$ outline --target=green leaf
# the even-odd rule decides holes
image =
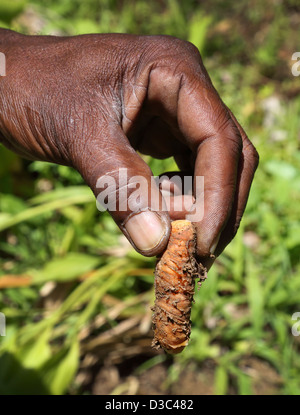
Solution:
[[[214,394],[217,395],[225,395],[227,391],[228,385],[228,375],[226,370],[225,367],[221,366],[220,366],[215,369],[214,389]]]
[[[45,386],[41,377],[37,370],[25,368],[16,358],[13,353],[6,352],[0,356],[0,365],[1,369],[0,374],[0,395],[43,395],[50,394],[48,390]]]
[[[62,348],[50,359],[46,363],[39,371],[39,373],[43,379],[46,386],[49,390],[51,394],[58,395],[64,394],[72,381],[77,371],[79,363],[79,344],[77,340],[74,340],[70,347],[66,346]]]
[[[241,372],[237,375],[238,390],[240,395],[253,395],[252,384],[251,377]]]
[[[291,180],[298,176],[299,176],[299,171],[297,168],[290,164],[284,161],[278,160],[271,160],[266,163],[265,162],[265,167],[266,171],[273,175],[287,180]]]
[[[55,259],[48,263],[45,268],[39,271],[36,270],[31,272],[33,275],[33,279],[34,283],[40,283],[48,281],[59,281],[59,282],[72,280],[77,278],[83,274],[93,269],[100,263],[101,259],[93,256],[80,253],[69,253],[64,257]]]
[[[205,15],[201,10],[194,14],[189,24],[189,31],[188,40],[192,43],[198,48],[202,54],[204,49],[207,35],[208,29],[211,24],[213,19],[212,16]]]
[[[34,342],[28,342],[15,353],[15,355],[20,362],[24,368],[38,368],[46,362],[50,358],[51,354],[51,349],[49,343],[51,332],[52,331],[48,328],[41,333],[36,338]]]
[[[92,200],[94,200],[94,197],[90,189],[86,186],[71,186],[61,189],[55,189],[48,192],[42,193],[38,195],[33,198],[31,198],[29,202],[32,204],[41,204],[59,200],[65,200],[74,198],[74,197]]]
[[[4,22],[8,23],[19,14],[21,13],[25,6],[27,2],[27,0],[15,0],[13,1],[9,0],[1,0],[0,7],[0,12],[1,20],[6,21]]]
[[[14,215],[7,216],[0,221],[0,232],[12,226],[14,226],[25,221],[33,219],[40,215],[58,210],[74,204],[78,204],[87,203],[93,201],[93,197],[91,193],[87,194],[80,194],[68,197],[64,199],[59,199],[55,200],[33,207],[29,208]]]
[[[251,317],[254,331],[256,337],[259,337],[261,334],[261,330],[263,326],[264,322],[264,299],[262,285],[258,275],[257,270],[252,262],[252,258],[248,257],[247,266],[247,274],[246,279],[247,295],[251,313]]]

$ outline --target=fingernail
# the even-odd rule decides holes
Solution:
[[[150,211],[146,211],[135,215],[128,219],[128,220],[125,224],[125,228],[137,249],[144,251],[150,250],[156,247],[160,242],[166,232],[165,226],[156,213]]]
[[[219,234],[215,239],[210,248],[210,253],[213,254],[214,254],[215,251],[217,247],[221,234]]]

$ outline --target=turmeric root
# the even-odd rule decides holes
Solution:
[[[191,324],[190,317],[195,285],[195,278],[200,277],[201,280],[205,279],[204,268],[199,267],[195,259],[196,239],[196,234],[192,223],[186,220],[178,220],[173,222],[169,241],[166,250],[156,264],[155,277],[155,301],[153,319],[154,338],[152,346],[157,349],[162,348],[169,353],[176,354],[181,352],[188,343],[191,331]],[[199,269],[203,275],[199,275]]]

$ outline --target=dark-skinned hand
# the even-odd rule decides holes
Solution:
[[[117,181],[117,190],[111,189],[117,198],[121,198],[118,186],[124,192],[124,184],[119,184],[119,171],[126,168],[128,177],[143,176],[149,186],[141,189],[141,196],[137,204],[131,203],[131,209],[110,211],[114,220],[139,253],[148,256],[160,254],[166,246],[170,230],[170,220],[184,218],[189,209],[176,210],[176,202],[172,203],[169,212],[165,210],[163,186],[153,188],[150,196],[152,171],[137,152],[162,159],[173,156],[183,175],[204,176],[204,187],[198,188],[195,180],[194,195],[190,197],[190,205],[200,197],[204,199],[204,216],[195,223],[197,231],[197,255],[209,267],[213,261],[212,254],[219,255],[235,235],[245,208],[250,188],[258,162],[258,154],[234,116],[222,101],[212,84],[197,49],[188,42],[166,36],[138,36],[122,34],[100,34],[69,37],[43,36],[26,36],[1,28],[0,33],[0,50],[6,56],[6,76],[0,77],[0,142],[23,157],[34,160],[41,160],[71,166],[78,170],[97,198],[101,189],[97,186],[98,180],[109,175]],[[133,193],[133,187],[128,185],[128,198]]]

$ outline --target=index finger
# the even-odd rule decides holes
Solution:
[[[197,231],[197,252],[200,257],[208,257],[214,252],[222,231],[226,225],[232,209],[236,189],[238,165],[242,150],[242,138],[226,107],[213,86],[207,72],[204,67],[199,53],[194,46],[187,42],[179,45],[181,54],[168,59],[167,63],[159,64],[151,70],[147,97],[151,110],[169,124],[176,138],[183,142],[195,156],[194,173],[194,195],[198,204],[203,198],[204,202],[203,217],[194,221]],[[196,179],[200,177],[204,177],[204,188],[201,180]]]
[[[195,186],[194,190],[196,201],[203,199],[204,206],[203,217],[195,221],[197,232],[197,252],[200,257],[207,257],[214,253],[217,243],[230,215],[234,199],[236,189],[238,165],[242,149],[242,138],[228,111],[215,90],[209,83],[204,84],[200,81],[195,80],[191,82],[184,82],[179,93],[177,118],[179,128],[189,146],[196,154],[194,177]],[[196,179],[202,176],[204,180],[204,185]]]

